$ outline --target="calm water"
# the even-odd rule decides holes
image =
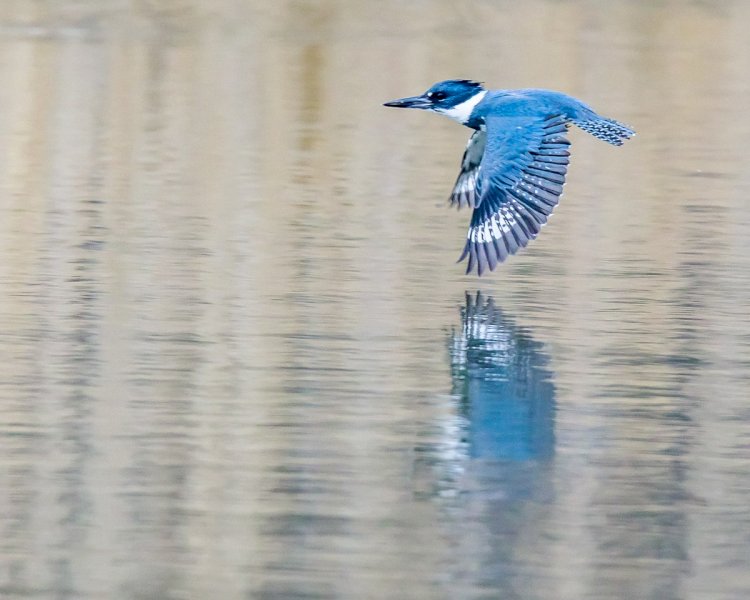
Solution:
[[[750,5],[746,2],[426,1],[421,2],[170,0],[10,0],[0,3],[0,596],[4,599],[635,599],[739,600],[750,596],[750,172],[744,148],[750,138]],[[533,246],[486,278],[465,277],[456,262],[469,218],[445,207],[469,130],[429,114],[384,109],[382,101],[420,92],[434,81],[450,77],[484,78],[491,87],[548,87],[570,92],[640,132],[624,148],[612,148],[576,130],[567,192],[553,220]]]

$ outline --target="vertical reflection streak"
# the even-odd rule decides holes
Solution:
[[[444,585],[459,594],[468,590],[489,588],[503,598],[523,598],[539,582],[530,580],[523,564],[530,559],[529,548],[544,548],[543,535],[554,496],[552,479],[555,448],[555,388],[545,347],[500,310],[491,297],[479,292],[474,295],[466,294],[464,306],[460,309],[461,326],[451,331],[448,341],[452,386],[453,414],[441,425],[443,434],[438,444],[418,447],[419,460],[431,469],[433,485],[428,494],[442,503],[448,515],[446,534],[450,547],[456,549],[446,567],[449,575]]]

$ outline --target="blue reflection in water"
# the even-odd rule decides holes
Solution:
[[[555,386],[544,346],[502,312],[491,297],[479,293],[466,295],[464,306],[460,308],[461,326],[452,329],[448,341],[452,380],[453,412],[437,421],[437,428],[425,432],[426,440],[417,447],[418,460],[415,466],[415,489],[420,493],[445,497],[467,494],[493,501],[524,501],[534,498],[546,503],[552,493],[549,468],[555,449],[554,419],[555,407]]]
[[[448,342],[452,381],[452,411],[428,434],[431,443],[420,446],[417,475],[432,480],[416,482],[419,491],[441,500],[446,510],[440,523],[448,545],[460,549],[445,565],[445,584],[452,597],[520,599],[547,597],[535,595],[539,572],[527,567],[538,560],[547,535],[554,502],[555,388],[545,347],[498,308],[491,297],[479,293],[467,295],[460,311],[462,324],[450,332]]]
[[[454,396],[459,397],[459,410],[465,421],[466,444],[470,459],[523,461],[548,459],[554,452],[554,405],[555,389],[551,379],[553,374],[547,367],[549,361],[541,343],[537,342],[505,316],[490,297],[478,292],[475,296],[467,294],[465,306],[461,308],[462,328],[452,333],[450,343],[450,355]]]

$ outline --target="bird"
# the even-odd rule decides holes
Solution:
[[[569,141],[565,135],[571,124],[616,147],[636,134],[632,128],[615,120],[601,116],[581,101],[561,92],[544,89],[486,89],[481,82],[468,79],[451,79],[436,83],[421,95],[403,98],[383,103],[388,107],[423,109],[444,115],[474,130],[468,141],[450,198],[450,205],[473,209],[464,249],[457,263],[468,257],[466,275],[475,271],[478,276],[491,271],[534,239],[551,216],[561,197],[569,162]]]

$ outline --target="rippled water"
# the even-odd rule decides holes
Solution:
[[[88,599],[257,598],[743,599],[750,596],[750,175],[743,149],[750,132],[750,5],[743,2],[399,2],[60,1],[15,0],[0,5],[0,243],[0,598]],[[456,261],[469,217],[445,207],[469,130],[432,115],[380,106],[448,77],[480,78],[493,87],[547,87],[564,90],[638,129],[639,136],[619,149],[572,131],[573,155],[564,199],[538,241],[487,278],[466,277]]]

